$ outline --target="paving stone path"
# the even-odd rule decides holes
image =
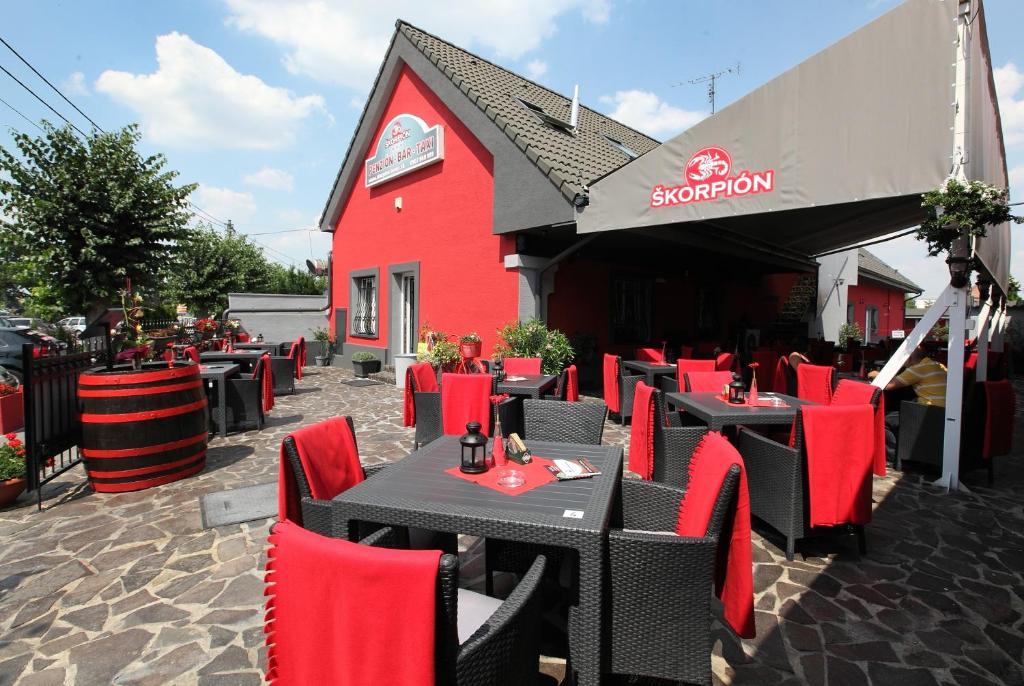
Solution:
[[[199,476],[146,491],[116,495],[91,494],[78,468],[47,489],[43,513],[26,495],[12,508],[0,512],[0,684],[260,684],[264,659],[262,624],[262,567],[269,520],[202,530],[198,498],[205,493],[275,481],[280,440],[296,427],[341,413],[354,416],[363,461],[370,465],[403,455],[411,448],[412,431],[401,426],[401,393],[392,386],[349,387],[347,369],[310,369],[291,397],[279,398],[266,429],[211,440],[207,469]],[[894,473],[875,481],[876,514],[868,529],[869,553],[860,559],[852,541],[829,541],[788,563],[777,547],[755,534],[754,555],[758,638],[739,643],[721,628],[713,659],[716,684],[958,684],[1024,684],[1024,457],[1019,453],[998,463],[996,487],[987,487],[982,472],[967,479],[973,493],[941,494],[919,475]],[[604,440],[626,446],[629,432],[609,422]],[[479,568],[479,558],[466,560],[469,568]]]

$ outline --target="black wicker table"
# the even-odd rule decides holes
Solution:
[[[515,396],[537,399],[555,387],[558,378],[553,375],[516,374],[508,376],[523,377],[523,381],[511,381],[507,379],[496,384],[498,394],[506,393]]]
[[[639,372],[645,375],[645,383],[650,386],[657,388],[657,377],[665,375],[676,375],[677,366],[673,364],[659,364],[645,361],[635,360],[622,361],[622,366],[628,369]]]
[[[226,380],[240,371],[240,365],[229,363],[205,363],[200,366],[200,377],[206,382],[211,382],[215,385],[218,396],[218,402],[211,412],[214,421],[218,428],[218,432],[221,437],[227,437],[226,406]]]
[[[244,367],[241,371],[252,371],[258,361],[262,358],[263,352],[256,350],[250,350],[246,351],[227,352],[219,351],[204,352],[200,353],[200,359],[203,364],[210,363],[234,363]]]
[[[272,355],[282,355],[281,349],[282,345],[280,342],[256,342],[234,343],[232,347],[236,350],[247,350],[264,351],[268,352]]]
[[[612,503],[621,482],[622,448],[615,446],[592,446],[534,441],[529,444],[534,455],[547,458],[588,458],[602,473],[599,477],[547,484],[514,497],[443,473],[459,462],[459,436],[443,436],[414,452],[381,473],[339,494],[332,502],[332,530],[335,536],[354,538],[358,528],[349,523],[366,522],[412,527],[574,549],[579,556],[578,601],[569,611],[569,638],[572,663],[582,684],[599,684],[601,671],[603,562]]]
[[[796,415],[798,405],[815,403],[779,393],[760,393],[759,398],[777,397],[785,403],[787,407],[769,407],[738,405],[730,404],[721,400],[721,394],[712,392],[700,393],[668,393],[665,397],[667,404],[682,409],[705,422],[711,431],[720,431],[725,427],[739,425],[756,425],[791,424]]]

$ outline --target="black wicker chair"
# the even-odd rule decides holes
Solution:
[[[655,407],[654,430],[654,462],[652,476],[653,481],[685,488],[688,481],[689,460],[697,446],[708,432],[706,425],[690,426],[682,426],[679,413],[668,411],[661,391],[654,390],[652,398]]]
[[[743,427],[739,430],[738,447],[744,461],[749,485],[751,515],[779,532],[786,540],[785,554],[788,561],[794,559],[796,540],[818,535],[830,530],[845,529],[856,534],[861,555],[866,553],[866,538],[863,526],[812,528],[809,523],[809,498],[807,482],[807,460],[801,415],[797,414],[795,425],[795,445],[790,447]]]
[[[618,371],[618,384],[619,404],[621,411],[618,413],[610,413],[610,416],[621,424],[625,424],[632,416],[632,410],[636,386],[639,382],[644,380],[645,376],[641,374],[633,375],[627,375],[627,370],[622,366],[622,357],[616,356],[616,364]]]
[[[417,389],[414,378],[412,381],[416,421],[414,439],[414,450],[440,437],[443,433],[443,428],[441,408],[441,392],[424,392]],[[503,430],[506,435],[511,431],[505,427],[503,415]],[[494,386],[492,378],[492,394]]]
[[[247,374],[226,379],[225,388],[225,422],[229,431],[255,429],[260,430],[264,427],[265,416],[263,411],[262,394],[263,375],[265,371],[264,365],[260,364],[255,376]],[[211,402],[216,403],[218,399],[218,393],[213,393],[210,397]]]
[[[684,490],[658,483],[632,480],[622,481],[621,506],[609,534],[608,619],[610,627],[608,664],[612,673],[656,678],[696,684],[711,684],[712,604],[716,559],[720,541],[728,542],[731,532],[731,519],[728,515],[733,510],[739,481],[739,467],[734,465],[728,473],[716,500],[706,534],[702,539],[674,535]]]
[[[937,469],[941,468],[944,443],[945,407],[927,405],[914,401],[902,401],[900,405],[900,419],[894,467],[902,471],[905,461]],[[961,473],[980,467],[987,468],[989,484],[994,481],[993,460],[982,460],[981,451],[985,421],[986,404],[983,384],[975,382],[965,389],[965,401],[962,409],[961,432]]]
[[[577,402],[553,402],[545,400],[522,400],[524,439],[592,445],[601,445],[607,409],[605,403]]]
[[[271,365],[274,395],[289,395],[294,393],[295,383],[295,362],[292,358],[281,356],[271,356]]]
[[[332,535],[332,524],[331,504],[329,500],[316,500],[312,498],[308,479],[300,458],[294,439],[289,435],[283,440],[283,447],[300,494],[303,523],[304,528],[326,536]],[[389,464],[380,464],[369,466],[363,466],[364,477],[370,478],[387,468]],[[353,433],[353,439],[356,440],[353,422],[351,418],[346,415],[345,419]],[[370,531],[361,529],[361,533],[365,534]],[[380,528],[374,526],[373,531]]]
[[[459,588],[459,564],[457,555],[442,554],[439,560],[437,580],[435,642],[435,683],[441,686],[517,686],[537,681],[539,658],[537,628],[542,608],[538,588],[546,567],[546,561],[542,556],[535,559],[528,571],[506,599],[502,602]],[[378,547],[395,547],[401,544],[401,538],[392,527],[385,527],[360,540],[360,544]],[[388,640],[388,636],[378,636],[367,640]],[[460,642],[460,635],[471,634]],[[460,612],[460,604],[469,611]]]
[[[553,400],[566,401],[567,399],[568,383],[568,369],[563,369],[558,378],[554,393],[548,394],[541,397],[546,400]]]

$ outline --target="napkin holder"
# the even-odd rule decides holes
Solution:
[[[530,463],[532,460],[532,455],[530,451],[517,433],[511,433],[508,437],[506,448],[506,457],[510,460],[523,465]]]

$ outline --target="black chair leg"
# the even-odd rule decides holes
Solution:
[[[786,547],[786,559],[793,562],[795,554],[795,538],[792,536],[787,536]]]
[[[866,532],[864,525],[858,525],[855,527],[855,531],[858,541],[858,547],[860,555],[863,556],[867,554]]]

